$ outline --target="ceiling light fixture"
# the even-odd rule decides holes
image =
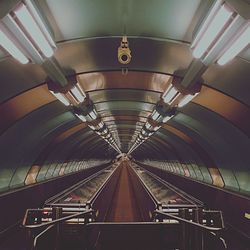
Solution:
[[[214,5],[209,14],[202,25],[193,42],[190,47],[193,48],[193,56],[196,58],[201,58],[205,53],[210,46],[217,40],[220,33],[221,32],[225,29],[233,13],[233,12],[229,7],[224,4],[221,4],[221,1],[217,1]]]
[[[86,97],[86,94],[85,93],[80,86],[79,83],[76,83],[76,84],[70,91],[72,95],[76,98],[79,103],[83,102]]]
[[[84,102],[86,95],[85,93],[75,78],[73,81],[71,81],[69,80],[65,86],[61,86],[58,82],[48,81],[48,87],[50,91],[53,95],[67,106],[71,104],[71,105],[76,106]],[[63,100],[66,99],[67,101]]]
[[[245,48],[246,48],[250,41],[250,25],[248,24],[239,36],[233,43],[224,53],[219,59],[217,62],[220,65],[224,65],[230,61],[236,56]]]
[[[30,58],[34,62],[39,64],[43,64],[46,59],[52,57],[56,48],[56,45],[51,35],[48,27],[46,27],[45,22],[39,12],[32,0],[26,0],[17,5],[15,9],[1,19],[0,22],[1,31],[8,37],[15,46],[26,58],[19,59],[21,55],[15,56],[16,54],[6,49],[11,55],[22,63],[28,63]]]
[[[7,36],[1,29],[1,25],[0,28],[0,45],[11,55],[17,60],[21,63],[23,64],[27,64],[29,61],[29,60],[16,46]]]
[[[75,114],[78,118],[84,122],[86,122],[87,121],[85,117],[82,115]]]
[[[162,98],[163,99],[165,103],[170,103],[172,99],[176,96],[177,93],[178,95],[178,90],[176,90],[172,84],[170,84],[166,91],[163,93]]]
[[[51,93],[62,103],[66,106],[69,106],[70,104],[70,103],[66,97],[62,94],[60,93],[56,93],[50,90]]]
[[[37,9],[35,4],[34,4],[33,0],[25,0],[27,7],[38,24],[40,28],[46,37],[51,46],[54,48],[56,47],[56,45],[52,37],[52,36],[49,31],[48,27],[45,26],[45,21],[44,21],[39,13],[38,9]]]
[[[174,115],[170,116],[168,116],[164,117],[162,122],[165,123],[171,119]]]
[[[200,93],[197,93],[193,95],[191,94],[185,95],[180,101],[178,104],[178,108],[179,106],[180,108],[184,106],[191,101],[194,97],[198,95]]]
[[[24,4],[21,4],[14,12],[21,24],[31,37],[32,39],[41,51],[45,57],[50,57],[52,56],[54,52],[52,47],[49,43],[44,35],[36,22],[31,14],[27,8]]]

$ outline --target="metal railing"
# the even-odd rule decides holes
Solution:
[[[163,212],[159,210],[155,210],[154,212],[155,216],[160,216],[160,222],[164,218],[172,219],[177,221],[181,224],[187,225],[193,228],[195,228],[199,230],[201,232],[206,232],[216,239],[221,246],[222,246],[221,249],[227,249],[227,246],[225,240],[221,237],[221,233],[224,229],[224,223],[222,215],[220,211],[213,211],[220,215],[219,222],[220,220],[220,226],[210,226],[204,225],[200,223],[192,221],[172,214]],[[202,242],[200,247],[198,248],[201,250],[203,249],[203,242]],[[186,249],[186,247],[182,248],[185,249]],[[203,239],[203,234],[202,237]]]
[[[70,215],[66,216],[60,217],[62,218],[57,218],[53,220],[46,222],[42,222],[38,224],[30,224],[29,220],[28,219],[30,212],[34,212],[35,211],[39,213],[42,218],[43,214],[43,209],[28,209],[26,212],[24,219],[22,224],[24,228],[28,229],[28,233],[31,243],[31,249],[36,250],[39,239],[47,233],[54,227],[59,225],[64,222],[67,222],[68,220],[81,217],[86,216],[85,223],[86,225],[89,221],[88,219],[90,214],[91,216],[95,210],[91,209],[81,212],[74,213]],[[47,227],[45,229],[41,231],[35,236],[33,236],[33,232],[38,229],[45,228],[43,227]],[[36,218],[33,219],[34,223],[36,223]],[[58,235],[56,235],[56,240],[58,237]]]

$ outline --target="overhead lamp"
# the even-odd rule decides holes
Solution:
[[[189,94],[183,97],[178,104],[178,108],[179,106],[180,108],[184,106],[191,101],[194,97],[198,95],[200,93],[197,93],[193,95],[191,94]]]
[[[233,59],[236,56],[245,48],[246,48],[250,41],[250,27],[249,22],[244,28],[241,33],[238,37],[232,44],[224,53],[219,59],[217,62],[219,65],[223,65],[227,63]]]
[[[62,94],[60,93],[56,93],[50,90],[50,94],[51,93],[62,103],[66,106],[69,106],[70,104],[70,103],[66,97]]]
[[[76,114],[77,117],[84,122],[86,122],[87,121],[85,117],[82,115],[80,115]]]
[[[105,125],[101,120],[96,126],[97,131],[98,130],[101,130],[104,126]]]
[[[140,133],[138,137],[140,138],[138,139],[144,140],[144,138]]]
[[[74,86],[73,87],[70,91],[72,95],[76,98],[79,103],[83,102],[86,97],[86,94],[85,93],[80,86],[79,83],[75,83],[77,84]]]
[[[49,43],[36,22],[27,8],[24,4],[21,4],[14,12],[20,22],[24,28],[41,51],[46,57],[51,57],[54,53],[53,49]]]
[[[94,126],[90,124],[88,124],[88,127],[93,130],[95,130],[95,126]]]
[[[100,133],[103,135],[109,134],[108,133],[108,129],[106,128]]]
[[[29,59],[25,56],[21,50],[17,48],[17,47],[7,36],[1,29],[1,25],[0,27],[0,45],[11,55],[17,60],[21,63],[23,64],[27,64],[29,61]]]
[[[145,128],[150,131],[155,131],[159,129],[161,127],[156,124],[151,124],[148,120],[145,125]]]
[[[66,87],[59,87],[59,92],[63,92],[65,96],[72,105],[77,105],[81,103],[85,100],[86,96],[85,92],[82,89],[78,83],[79,82],[74,83],[73,85],[73,87],[71,82],[70,81]]]
[[[80,87],[79,85],[75,85],[73,88],[68,91],[64,93],[60,93],[60,92],[57,93],[52,90],[49,91],[59,100],[65,105],[67,106],[71,104],[74,105],[76,105],[83,102],[86,96],[86,95]],[[63,89],[60,91],[64,91]]]
[[[92,120],[96,120],[98,116],[98,115],[95,109],[93,109],[90,113],[89,111],[89,116]]]
[[[29,58],[36,63],[41,64],[44,62],[45,58],[49,58],[53,56],[56,45],[48,28],[45,24],[45,22],[36,7],[32,0],[27,0],[18,4],[16,8],[4,17],[0,21],[5,30],[1,29],[9,39],[10,39],[17,49],[21,51],[26,58],[25,60],[18,60],[20,59],[15,52],[14,54],[7,50],[11,55],[22,63],[27,63],[27,59]]]
[[[155,109],[151,115],[152,120],[156,121],[160,119],[161,118],[161,114]]]
[[[50,45],[55,48],[56,46],[56,45],[53,39],[51,34],[48,29],[49,28],[45,26],[45,21],[43,20],[36,7],[33,0],[25,0],[25,2],[27,6],[28,10],[29,10],[39,26],[39,27],[44,34]]]
[[[148,130],[152,130],[151,127],[152,129],[152,125],[147,121],[145,125],[145,126]]]
[[[171,119],[174,115],[170,116],[167,116],[163,118],[163,123],[165,123]]]
[[[230,21],[231,15],[232,17],[233,12],[226,4],[222,4],[222,1],[216,1],[211,10],[206,18],[202,24],[202,25],[197,34],[192,44],[191,43],[191,47],[193,50],[193,56],[196,58],[201,58],[212,44],[216,42],[216,40],[218,40],[219,35],[226,28]]]
[[[163,93],[162,98],[163,99],[165,103],[170,103],[173,98],[178,94],[178,90],[171,84],[170,84],[166,91]]]
[[[94,123],[92,122],[96,121],[94,125],[96,125],[96,122],[100,122],[101,121],[97,118],[99,117],[97,112],[93,103],[89,98],[85,98],[83,102],[75,106],[73,106],[75,113],[84,115],[86,118],[87,122]]]
[[[103,137],[108,140],[112,137],[110,133],[105,136]]]

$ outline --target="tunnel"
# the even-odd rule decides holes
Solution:
[[[250,27],[250,0],[39,0],[1,0],[0,5],[0,236],[0,249],[6,250],[43,249],[84,249],[103,250],[122,249],[165,250],[245,250],[250,249]]]

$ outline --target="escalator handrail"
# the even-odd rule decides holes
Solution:
[[[104,182],[98,189],[94,194],[87,202],[88,205],[89,203],[92,208],[93,203],[94,203],[98,196],[107,184],[114,174],[120,165],[119,165],[115,167],[107,178]]]
[[[33,243],[33,248],[36,249],[37,243],[39,238],[42,236],[52,228],[56,225],[54,224],[49,226],[41,232],[34,238]]]
[[[99,171],[78,182],[72,186],[60,192],[46,200],[44,204],[49,206],[50,205],[55,203],[63,197],[75,190],[77,189],[92,179],[100,174],[104,171],[111,167],[110,166],[110,165],[103,169],[102,169]]]
[[[139,179],[139,180],[141,183],[144,189],[149,195],[155,205],[155,208],[159,207],[160,205],[161,207],[161,203],[159,203],[157,199],[155,197],[151,191],[147,186],[143,179],[142,178],[137,172],[133,166],[131,166],[131,168]]]

